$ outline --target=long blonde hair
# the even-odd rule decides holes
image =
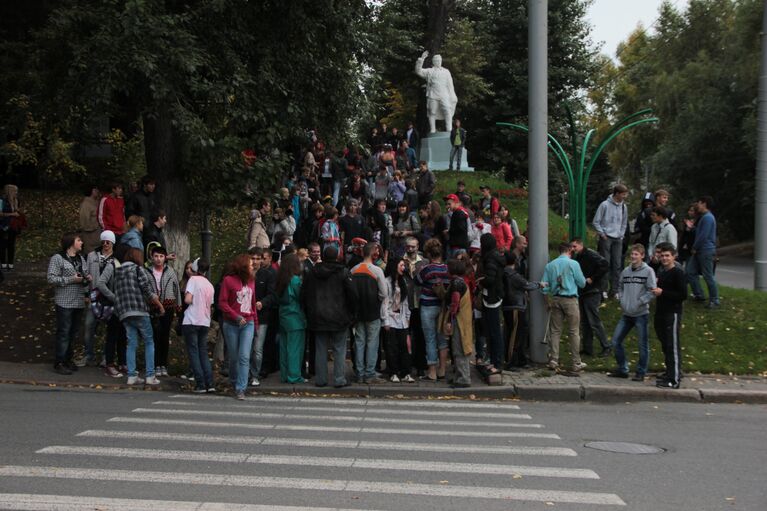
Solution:
[[[11,210],[15,212],[18,210],[18,186],[11,184],[6,184],[3,189],[3,197],[8,201],[11,206]]]

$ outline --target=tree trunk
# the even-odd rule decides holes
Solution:
[[[428,10],[426,39],[424,42],[424,47],[429,53],[429,58],[425,61],[431,63],[431,56],[439,53],[444,45],[446,38],[447,25],[449,21],[449,17],[455,4],[455,0],[429,0],[428,5]],[[425,136],[429,133],[429,127],[426,108],[426,99],[424,94],[420,94],[416,114],[418,131]],[[450,127],[445,128],[449,131]]]
[[[156,205],[165,211],[168,222],[164,230],[169,252],[175,252],[178,260],[172,265],[180,276],[184,263],[190,259],[189,223],[190,215],[188,192],[181,166],[181,141],[172,123],[171,115],[166,108],[161,108],[157,113],[143,115],[145,142],[145,151],[148,174],[157,180],[156,197]]]

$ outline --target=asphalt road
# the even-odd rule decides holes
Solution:
[[[228,397],[182,395],[140,391],[85,391],[6,385],[0,387],[0,422],[4,441],[0,443],[0,509],[244,510],[339,509],[398,510],[585,510],[602,509],[661,510],[767,510],[766,406],[686,404],[634,404],[608,405],[508,402],[342,400],[253,397],[242,403]],[[596,441],[642,442],[667,449],[662,454],[644,455],[608,453],[584,447],[585,442]]]
[[[742,289],[754,290],[754,262],[753,257],[745,257],[733,255],[721,256],[716,269],[716,276],[717,282],[727,286]],[[705,290],[705,285],[701,278],[701,282]]]

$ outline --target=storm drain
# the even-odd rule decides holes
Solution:
[[[585,447],[608,452],[643,455],[644,454],[657,454],[664,453],[666,450],[660,447],[646,444],[623,442],[594,441],[584,444]]]

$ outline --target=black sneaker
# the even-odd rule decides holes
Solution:
[[[675,389],[679,389],[680,388],[680,384],[679,382],[675,382],[665,379],[661,380],[656,381],[656,387],[663,388]]]
[[[630,379],[633,381],[638,382],[642,382],[645,380],[645,376],[640,374],[636,374]]]
[[[607,373],[607,377],[618,378],[627,379],[630,375],[617,369]]]
[[[72,371],[67,368],[63,363],[56,363],[54,366],[54,371],[59,374],[62,375],[72,375]]]
[[[604,349],[603,347],[599,355],[600,358],[606,358],[612,355],[613,351],[611,347],[605,347]]]
[[[78,371],[79,369],[77,365],[76,365],[74,361],[69,361],[65,363],[64,364],[68,370],[69,369],[73,373]]]

